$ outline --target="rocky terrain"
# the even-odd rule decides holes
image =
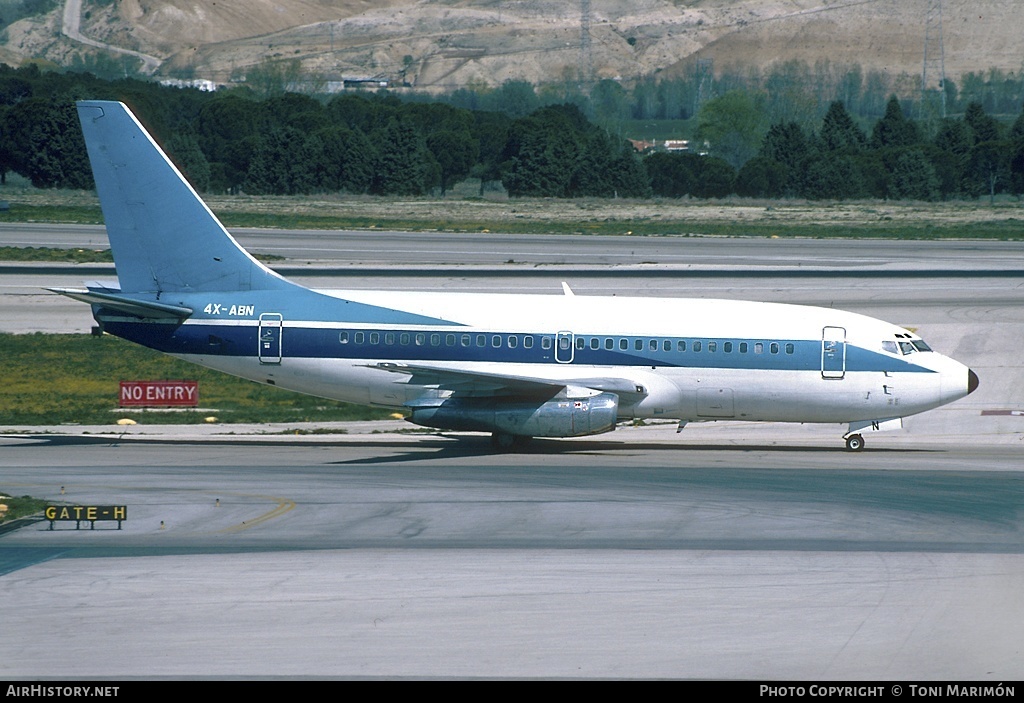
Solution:
[[[696,59],[712,59],[715,70],[731,66],[763,66],[794,59],[810,64],[827,60],[837,66],[859,64],[865,70],[921,74],[927,10],[934,0],[603,0],[563,2],[552,0],[220,0],[63,0],[52,13],[15,22],[6,29],[0,59],[15,64],[32,57],[68,66],[77,55],[90,52],[130,52],[146,61],[146,71],[225,82],[242,77],[267,59],[300,63],[302,73],[328,80],[368,78],[440,91],[466,86],[496,86],[510,79],[546,84],[602,78],[631,79],[651,74],[668,75],[690,69]],[[994,68],[1017,73],[1024,62],[1019,36],[1024,22],[1024,4],[1015,0],[942,0],[945,65],[948,76]]]

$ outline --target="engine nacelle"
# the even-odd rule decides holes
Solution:
[[[602,393],[588,398],[557,398],[543,402],[500,400],[502,399],[452,398],[439,400],[437,405],[413,408],[409,421],[417,425],[450,430],[492,432],[535,437],[574,437],[601,433],[614,430],[618,412],[618,396],[611,393]]]

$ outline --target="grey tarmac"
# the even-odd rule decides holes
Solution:
[[[833,305],[914,327],[935,348],[972,366],[982,379],[978,392],[950,406],[907,420],[904,431],[867,436],[868,448],[857,455],[841,451],[840,427],[723,424],[629,427],[587,439],[536,441],[522,454],[492,455],[484,437],[408,431],[402,422],[346,426],[347,434],[295,436],[306,426],[0,428],[0,489],[59,500],[129,505],[125,529],[55,530],[40,522],[0,536],[0,599],[4,604],[4,629],[25,636],[0,639],[0,677],[639,677],[765,679],[1020,680],[1024,570],[1023,512],[1024,380],[1018,353],[1024,329],[1022,246],[1004,243],[901,243],[805,241],[778,256],[777,240],[682,240],[672,244],[700,264],[653,259],[627,278],[601,275],[597,251],[582,256],[587,273],[576,276],[573,262],[526,265],[514,276],[486,276],[500,264],[484,260],[459,272],[353,276],[311,271],[302,282],[325,287],[383,286],[407,289],[559,291],[562,272],[578,294],[728,297]],[[22,331],[65,326],[64,314],[78,314],[86,331],[89,313],[48,312],[36,285],[80,285],[88,266],[44,277],[0,274],[0,319]],[[834,275],[788,276],[801,261],[814,261]],[[395,254],[434,260],[463,242],[442,237],[436,254]],[[974,271],[970,276],[929,274],[936,271]]]

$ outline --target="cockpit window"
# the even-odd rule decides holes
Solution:
[[[901,352],[905,355],[910,354],[915,352],[916,350],[911,342],[907,341],[900,341],[899,345]]]
[[[932,351],[928,345],[922,340],[918,339],[911,342],[916,349],[921,352],[928,352]]]
[[[885,351],[894,354],[898,354],[899,352],[898,348],[895,342],[886,340],[881,342],[883,351]]]

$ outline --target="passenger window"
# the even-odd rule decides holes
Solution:
[[[546,350],[551,349],[552,343],[551,337],[547,336],[543,336],[541,344],[542,348]]]
[[[415,343],[417,346],[421,346],[425,343],[426,339],[425,334],[421,333],[417,333],[415,337]]]
[[[634,347],[636,351],[642,351],[643,349],[643,340],[641,339],[636,339],[634,343]]]
[[[430,344],[435,347],[440,346],[441,341],[439,334],[432,334],[430,338]]]
[[[349,341],[349,334],[346,330],[339,333],[339,342],[342,344],[347,344]]]
[[[739,345],[739,353],[744,354],[748,353],[748,343],[746,342],[741,342]]]
[[[403,345],[408,345],[410,341],[410,334],[408,333],[402,333],[400,337],[400,343]]]
[[[733,350],[733,343],[730,341],[726,341],[728,342],[724,342],[723,349],[725,353],[731,353]]]
[[[663,343],[663,351],[667,352],[671,352],[671,347],[672,345],[670,340],[664,340]]]
[[[370,343],[374,345],[379,344],[380,340],[380,334],[377,332],[371,332],[370,335]]]
[[[610,350],[614,349],[614,340],[611,338],[605,338],[604,345],[605,349]]]
[[[514,335],[509,335],[507,339],[508,339],[508,346],[511,348],[516,348],[518,345],[518,337]]]
[[[534,343],[534,339],[532,335],[524,336],[523,344],[525,348],[529,349],[533,347]]]
[[[476,337],[476,347],[486,347],[486,335],[482,334],[478,334]]]
[[[584,349],[586,344],[585,339],[581,337],[577,337],[575,341],[575,345],[576,349],[580,350]]]
[[[677,343],[677,351],[680,352],[685,352],[687,347],[686,342],[685,340],[679,340]]]
[[[364,343],[365,338],[365,334],[362,332],[356,332],[354,338],[355,343],[360,345]]]
[[[627,350],[628,348],[628,340],[625,338],[620,338],[619,342],[619,346],[620,350]]]
[[[650,351],[654,351],[654,352],[658,351],[658,340],[652,339],[649,342],[649,347]]]
[[[702,348],[702,342],[700,341],[694,341],[692,347],[693,351],[696,352],[701,352]]]
[[[763,343],[759,342],[758,342],[754,344],[754,352],[755,354],[759,354],[763,353]]]
[[[450,347],[455,345],[455,340],[456,338],[454,334],[447,334],[445,338],[445,342],[446,346]]]
[[[778,343],[774,342],[770,344],[770,353],[773,354],[778,354],[780,350],[780,346]]]
[[[794,354],[795,350],[795,345],[792,343],[787,343],[786,346],[785,351],[786,349],[786,354],[790,355]]]
[[[709,341],[708,346],[708,351],[711,352],[715,352],[717,349],[717,342],[713,341]]]
[[[385,344],[389,345],[393,345],[395,343],[395,339],[396,335],[392,332],[385,333]]]
[[[497,348],[501,346],[501,335],[493,335],[491,342],[492,347]]]
[[[469,347],[471,344],[471,336],[468,334],[463,334],[461,338],[461,345],[464,347]]]
[[[600,345],[600,341],[598,338],[594,337],[590,339],[590,348],[594,350],[595,350],[599,349]]]

